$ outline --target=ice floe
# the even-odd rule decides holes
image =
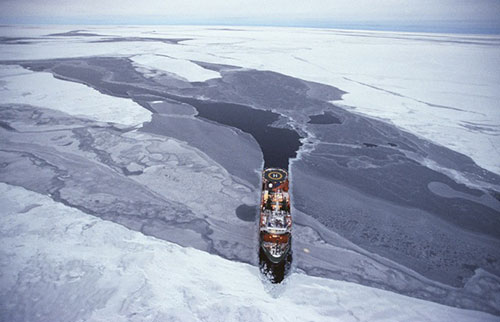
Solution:
[[[175,74],[176,76],[191,82],[202,82],[211,79],[220,77],[220,73],[203,68],[196,64],[191,62],[188,60],[172,58],[165,55],[159,55],[149,54],[147,55],[142,55],[134,56],[130,59],[140,66],[147,69],[149,75],[154,75],[159,72],[166,72]]]
[[[103,94],[87,86],[54,78],[52,74],[44,72],[33,72],[16,65],[0,65],[0,104],[22,104],[48,108],[58,110],[74,116],[80,116],[103,122],[112,122],[131,126],[140,125],[144,122],[151,120],[151,112],[129,99],[119,98]]]

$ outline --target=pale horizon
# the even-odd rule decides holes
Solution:
[[[271,3],[260,1],[213,1],[209,3],[198,1],[183,2],[178,0],[159,1],[155,0],[147,0],[139,5],[132,1],[122,1],[118,7],[110,0],[97,1],[91,0],[70,3],[60,0],[51,0],[43,2],[30,0],[26,1],[5,0],[0,3],[0,24],[18,24],[113,25],[206,25],[308,27],[319,28],[362,29],[400,31],[442,32],[500,34],[500,1],[493,0],[467,1],[448,0],[439,2],[429,1],[414,2],[389,0],[378,2],[375,7],[369,0],[347,1],[332,1],[327,3],[317,0],[305,4],[297,1],[275,1]]]

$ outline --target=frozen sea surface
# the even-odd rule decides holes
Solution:
[[[302,138],[297,158],[290,162],[294,218],[294,271],[327,279],[349,281],[428,301],[500,315],[500,201],[500,178],[496,172],[498,124],[495,105],[486,99],[477,107],[454,102],[457,91],[447,74],[433,74],[423,61],[419,65],[411,55],[412,69],[384,50],[361,55],[365,50],[384,47],[389,42],[393,51],[421,50],[444,67],[449,63],[443,44],[474,58],[483,53],[487,58],[479,63],[494,66],[499,45],[496,36],[484,37],[303,30],[252,28],[238,30],[197,27],[94,27],[79,31],[62,28],[0,28],[3,43],[0,52],[3,91],[0,109],[0,181],[51,197],[53,201],[150,236],[226,258],[255,265],[257,261],[257,228],[251,213],[259,199],[259,173],[269,152],[259,146],[259,140],[239,123],[204,119],[194,102],[238,104],[246,109],[267,110],[279,115],[270,126],[293,132]],[[477,82],[486,82],[482,97],[496,99],[498,83],[495,75],[488,70],[482,76],[475,72],[462,85],[472,90]],[[414,85],[426,89],[428,78],[440,80],[446,91],[424,93],[404,90]],[[488,119],[487,127],[470,126],[449,132],[461,119],[473,122],[478,112]],[[49,85],[38,87],[16,82],[11,71],[36,79],[43,77]],[[387,77],[387,72],[402,83],[398,93],[391,82],[372,84],[375,76]],[[364,58],[362,71],[352,64],[362,58],[348,60],[349,51]],[[390,56],[394,65],[390,71],[376,69]],[[440,139],[452,134],[461,136],[454,146]],[[317,304],[324,316],[338,316],[324,308],[332,303]],[[121,290],[116,299],[130,297],[131,290]],[[36,201],[24,209],[36,213]],[[261,319],[267,320],[266,310],[259,308]],[[405,320],[406,311],[393,319]],[[475,138],[487,145],[473,145]],[[287,288],[280,296],[292,296]],[[404,74],[415,77],[404,82]],[[22,273],[22,265],[11,268]],[[178,303],[190,303],[186,296]],[[67,91],[56,90],[59,83]],[[147,57],[138,64],[137,57]],[[375,320],[370,315],[361,320]],[[38,100],[29,97],[36,92]]]
[[[0,183],[0,201],[3,207],[0,229],[2,275],[0,279],[1,320],[6,321],[226,321],[376,321],[399,320],[438,321],[498,321],[497,317],[489,314],[445,306],[347,282],[312,277],[301,273],[294,274],[278,290],[262,280],[257,267],[231,261],[191,248],[186,248],[132,231],[121,226],[95,217],[53,201],[49,197],[20,188]]]
[[[144,122],[151,120],[151,112],[142,108],[133,101],[102,94],[86,86],[56,79],[50,73],[35,73],[17,66],[3,66],[0,70],[0,81],[2,85],[0,89],[0,104],[9,103],[34,105],[58,110],[72,115],[85,117],[104,122],[111,122],[131,126],[140,125]]]
[[[336,103],[354,111],[392,122],[402,128],[469,156],[480,166],[500,174],[500,147],[498,137],[500,129],[499,89],[500,83],[500,38],[496,35],[466,35],[334,30],[326,29],[269,28],[257,27],[235,28],[163,26],[146,27],[134,26],[82,26],[79,31],[67,34],[68,27],[42,27],[3,27],[1,32],[4,37],[0,60],[41,59],[93,56],[110,56],[149,57],[144,65],[161,71],[164,65],[158,65],[164,56],[178,60],[175,65],[199,61],[273,71],[307,80],[335,86],[349,93]],[[199,71],[198,77],[206,77],[206,71]],[[191,74],[194,66],[182,70]],[[47,36],[63,32],[65,36]]]

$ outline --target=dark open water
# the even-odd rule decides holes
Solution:
[[[296,152],[300,146],[300,137],[297,132],[289,129],[276,128],[268,126],[279,119],[279,114],[268,111],[254,109],[250,107],[238,104],[215,102],[209,102],[192,99],[183,98],[182,101],[195,107],[200,115],[197,116],[222,124],[234,127],[252,135],[256,139],[262,150],[266,167],[276,167],[288,169],[289,159],[296,157]]]

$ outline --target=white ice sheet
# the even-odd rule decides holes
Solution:
[[[54,78],[51,73],[39,72],[33,72],[16,65],[0,65],[0,104],[25,104],[58,110],[76,116],[81,116],[104,122],[110,122],[133,126],[151,120],[151,112],[129,99],[119,98],[103,94],[87,86]]]
[[[132,60],[135,64],[148,70],[150,75],[154,75],[158,72],[165,72],[172,73],[181,78],[190,82],[202,82],[211,79],[220,77],[219,73],[214,71],[208,70],[197,65],[188,60],[172,58],[164,55],[147,54],[149,55],[139,55],[131,57]]]

